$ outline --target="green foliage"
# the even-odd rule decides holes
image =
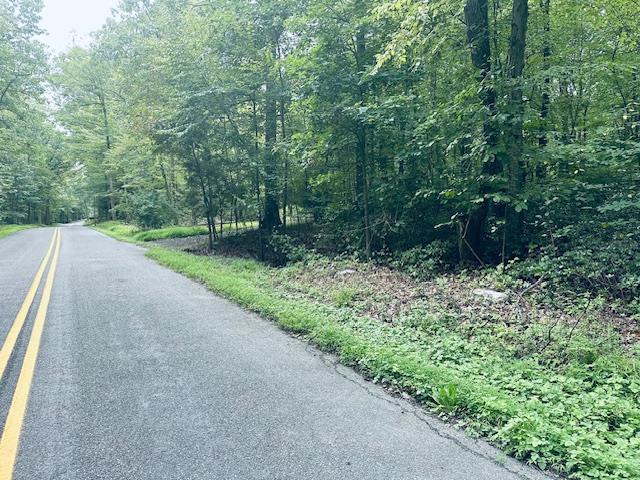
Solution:
[[[131,219],[135,224],[144,229],[158,229],[164,225],[170,219],[175,217],[172,207],[162,194],[152,191],[147,191],[138,193],[121,206],[120,209],[126,211],[126,217]]]
[[[565,290],[606,294],[610,298],[617,298],[628,301],[640,295],[640,225],[634,217],[609,223],[603,218],[596,218],[586,223],[568,227],[558,232],[556,242],[561,243],[554,249],[545,249],[537,256],[521,261],[512,262],[508,271],[514,277],[532,280],[542,277],[558,292]]]
[[[305,247],[296,239],[288,235],[276,233],[270,236],[268,240],[268,245],[270,252],[270,256],[274,265],[280,266],[301,261],[305,259],[309,253]]]
[[[137,233],[134,237],[135,240],[145,242],[173,238],[183,238],[195,236],[206,235],[208,234],[208,228],[205,226],[201,226],[183,227],[177,226],[175,227],[169,227],[161,229],[148,230]]]
[[[438,388],[436,387],[433,388],[432,396],[433,400],[440,410],[450,414],[454,413],[460,402],[456,385],[452,384],[450,384]]]
[[[196,226],[171,226],[158,229],[143,230],[137,225],[126,224],[119,221],[108,221],[95,224],[94,227],[98,230],[104,233],[111,234],[120,240],[131,242],[148,242],[176,238],[185,238],[197,236],[203,236],[208,234],[208,227],[200,225]],[[235,232],[233,225],[225,224],[223,230],[224,234],[228,235]],[[253,229],[258,227],[256,223],[248,222],[243,225],[243,228]]]
[[[43,93],[43,85],[48,69],[44,47],[36,38],[41,32],[38,24],[42,3],[35,0],[0,0],[0,83],[0,222],[18,224],[26,223],[49,224],[59,221],[68,221],[79,217],[81,206],[68,189],[69,180],[73,177],[72,167],[59,149],[62,136],[48,120],[46,103]]]
[[[356,299],[358,294],[358,290],[353,287],[346,286],[336,290],[333,294],[333,298],[334,302],[337,307],[344,307],[351,306]]]
[[[110,222],[105,222],[95,225],[96,230],[111,236],[119,240],[131,242],[135,242],[135,235],[140,231],[136,226],[123,224],[117,221],[108,221]]]
[[[82,167],[76,196],[101,220],[116,218],[148,228],[178,224],[260,219],[266,237],[286,217],[314,216],[317,249],[393,258],[396,264],[423,278],[454,264],[479,265],[540,256],[572,288],[578,284],[627,298],[635,296],[638,279],[632,268],[605,269],[616,248],[599,257],[601,268],[589,277],[588,256],[602,248],[588,244],[591,236],[625,237],[618,244],[637,242],[637,225],[640,141],[637,81],[637,25],[627,20],[636,13],[628,1],[556,2],[548,12],[544,2],[529,9],[523,75],[513,80],[508,73],[514,1],[498,2],[490,17],[488,61],[495,71],[481,73],[472,56],[463,6],[483,3],[474,1],[350,0],[337,5],[328,0],[233,3],[216,0],[194,7],[184,0],[159,0],[149,5],[125,4],[88,49],[73,48],[56,60],[53,78],[61,105],[55,118],[65,129],[63,153]],[[285,251],[276,254],[276,264],[290,262]],[[575,276],[559,266],[575,264]],[[487,95],[496,99],[488,106]]]
[[[450,261],[452,248],[451,245],[442,241],[436,240],[424,247],[417,247],[397,253],[392,263],[395,267],[408,273],[412,276],[419,279],[427,279],[431,277],[435,274],[442,271]]]

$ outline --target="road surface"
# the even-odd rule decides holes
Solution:
[[[141,247],[121,243],[80,225],[59,228],[59,251],[54,229],[27,230],[0,240],[0,336],[5,352],[11,347],[0,385],[0,415],[3,434],[0,443],[0,480],[195,479],[482,480],[507,480],[543,478],[540,474],[506,458],[482,442],[473,441],[377,387],[362,381],[357,375],[266,321],[206,291],[203,287],[146,259]],[[15,323],[47,251],[50,266],[35,285],[33,303],[16,335]]]

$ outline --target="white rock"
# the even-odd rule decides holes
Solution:
[[[343,270],[337,273],[338,276],[342,276],[351,275],[356,273],[356,271],[352,269],[345,269],[347,270]]]
[[[487,300],[494,302],[501,302],[505,301],[509,296],[505,293],[496,291],[488,289],[475,289],[473,292],[474,295],[480,296]]]

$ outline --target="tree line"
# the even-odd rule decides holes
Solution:
[[[32,166],[44,161],[46,171],[56,171],[51,159],[59,157],[71,174],[75,205],[85,205],[97,219],[120,219],[147,227],[207,220],[212,244],[219,232],[218,221],[256,220],[266,232],[286,231],[293,217],[307,218],[317,230],[319,241],[372,258],[439,242],[455,261],[479,265],[505,263],[517,257],[589,250],[586,241],[618,242],[621,252],[637,246],[639,232],[640,138],[640,28],[636,21],[640,8],[636,0],[430,0],[262,0],[258,1],[124,0],[88,48],[74,47],[53,61],[49,78],[57,107],[52,121],[42,114],[36,130],[48,140],[25,139],[10,150]],[[20,220],[34,214],[12,204],[2,186],[0,212],[21,211]],[[17,42],[12,54],[42,64],[41,55],[24,51]],[[19,129],[19,121],[2,114],[3,127]],[[11,99],[37,94],[15,87]],[[42,86],[40,75],[28,76],[34,90]],[[30,191],[23,198],[41,198]],[[36,200],[30,208],[44,208]]]
[[[81,214],[82,206],[73,193],[76,181],[70,165],[66,163],[63,154],[63,137],[51,121],[50,112],[46,104],[44,88],[49,69],[44,45],[36,39],[42,32],[38,25],[41,2],[34,0],[11,1],[0,0],[0,223],[49,223],[68,220]]]

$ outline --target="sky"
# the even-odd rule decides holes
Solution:
[[[49,45],[54,53],[59,53],[74,44],[85,45],[90,41],[90,33],[99,29],[110,15],[111,8],[117,7],[118,0],[44,0],[44,9],[42,15],[41,25],[49,34],[42,37],[42,41]]]

